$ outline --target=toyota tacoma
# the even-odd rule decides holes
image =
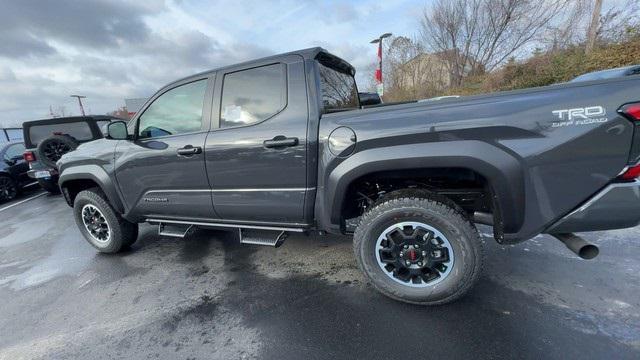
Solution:
[[[494,239],[501,244],[516,244],[542,233],[553,235],[582,258],[595,258],[599,249],[574,233],[636,226],[640,221],[640,83],[639,76],[570,83],[484,95],[399,104],[382,104],[369,96],[361,103],[352,65],[320,48],[312,48],[216,69],[188,77],[165,86],[150,99],[130,122],[110,122],[107,137],[81,145],[58,160],[60,187],[86,240],[101,252],[114,253],[136,241],[139,222],[156,223],[161,235],[184,237],[197,227],[233,229],[243,243],[279,245],[291,232],[351,234],[357,264],[374,287],[387,296],[410,303],[432,305],[453,301],[467,292],[478,279],[483,263],[483,243],[476,228],[477,223],[492,225]]]

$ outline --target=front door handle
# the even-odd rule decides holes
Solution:
[[[201,147],[195,147],[191,145],[186,145],[185,147],[177,149],[177,153],[180,155],[185,156],[189,156],[197,154],[199,154],[203,151]]]
[[[298,138],[296,137],[286,137],[282,135],[279,135],[270,140],[265,140],[263,143],[264,147],[269,148],[275,148],[292,147],[298,145]]]

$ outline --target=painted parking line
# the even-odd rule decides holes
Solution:
[[[40,193],[28,198],[2,208],[0,208],[0,212],[11,208],[21,204],[37,198],[47,194],[47,192],[42,192]]]

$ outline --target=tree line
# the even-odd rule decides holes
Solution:
[[[551,67],[570,56],[578,57],[577,62],[590,62],[604,68],[639,60],[607,61],[601,66],[598,62],[599,51],[616,44],[640,42],[640,0],[437,0],[425,7],[417,22],[416,34],[412,37],[402,36],[391,38],[385,46],[383,68],[385,79],[385,101],[397,101],[418,99],[457,93],[467,94],[530,85],[528,81],[509,78],[519,71],[525,72],[531,62]],[[593,70],[594,65],[583,64],[571,70],[565,76],[573,76],[572,71],[583,69]],[[558,69],[534,69],[540,71],[552,72]],[[562,75],[549,79],[563,79]],[[616,50],[624,52],[625,47]]]

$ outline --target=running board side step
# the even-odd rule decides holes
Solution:
[[[277,232],[268,230],[263,230],[247,229],[239,228],[238,231],[240,243],[245,244],[259,245],[268,246],[278,247],[282,245],[286,239],[288,235],[288,233],[284,231]]]
[[[158,225],[158,234],[162,236],[174,237],[179,238],[183,238],[187,236],[193,229],[193,225],[181,224],[169,224],[161,222]]]

